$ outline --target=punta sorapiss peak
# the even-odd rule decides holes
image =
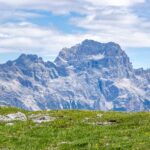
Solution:
[[[72,47],[62,49],[54,62],[44,62],[41,57],[34,55],[29,55],[23,54],[17,59],[0,65],[0,105],[7,106],[13,106],[30,110],[57,109],[78,109],[101,110],[131,111],[150,111],[150,70],[138,69],[134,69],[129,58],[119,45],[112,42],[106,43],[102,43],[91,40],[84,40],[83,42]]]

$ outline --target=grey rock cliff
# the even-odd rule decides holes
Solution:
[[[39,57],[35,55],[27,55],[23,54],[16,60],[7,62],[7,63],[0,65],[0,105],[10,105],[30,110],[49,109],[84,109],[107,110],[132,111],[150,111],[150,70],[138,69],[134,69],[128,57],[118,44],[112,42],[106,43],[101,43],[91,40],[87,40],[70,48],[65,48],[61,50],[54,62],[45,62]]]

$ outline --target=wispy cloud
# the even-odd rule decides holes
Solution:
[[[149,0],[107,0],[103,1],[99,0],[61,0],[57,1],[51,0],[0,0],[0,18],[1,16],[0,25],[0,53],[7,51],[14,52],[18,52],[37,53],[43,56],[46,55],[56,55],[61,48],[65,46],[70,46],[81,41],[86,38],[94,39],[102,42],[113,41],[120,43],[124,47],[150,47],[150,19],[149,15],[143,15],[141,11],[138,11],[138,8],[145,8],[145,12],[149,9],[145,6],[150,4]],[[70,16],[65,20],[67,25],[72,25],[72,30],[77,27],[84,30],[84,32],[77,31],[72,33],[68,33],[65,29],[59,28],[61,23],[59,16]],[[49,13],[52,13],[56,23],[54,25],[54,20],[49,20],[50,24],[45,23],[41,26],[37,21],[32,21],[36,18],[37,20],[49,15]],[[72,15],[74,13],[77,15]]]
[[[19,51],[26,53],[37,53],[43,56],[46,55],[56,55],[62,47],[63,46],[70,46],[76,44],[76,42],[79,42],[89,36],[84,34],[85,35],[79,35],[81,34],[74,36],[76,35],[67,34],[60,32],[54,28],[43,27],[36,25],[24,22],[17,24],[5,24],[0,26],[0,52],[2,53],[10,51],[11,52],[21,52]]]
[[[136,4],[145,2],[145,0],[107,0],[103,1],[97,0],[85,0],[85,1],[89,2],[94,5],[96,6],[100,5],[98,6],[103,6],[101,5],[106,6],[117,6],[117,7],[121,6],[126,7],[131,6]]]

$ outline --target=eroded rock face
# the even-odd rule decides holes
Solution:
[[[113,77],[117,78],[118,77],[129,77],[133,76],[133,72],[132,74],[133,69],[128,57],[118,44],[111,42],[105,44],[90,40],[86,40],[82,42],[82,43],[67,49],[67,48],[62,50],[59,54],[55,61],[55,63],[59,66],[65,66],[69,68],[73,67],[71,68],[77,73],[90,70],[96,70],[94,69],[101,71],[102,78],[103,77],[108,78]]]
[[[101,43],[91,40],[86,40],[81,43],[69,48],[62,49],[54,62],[45,62],[39,57],[35,55],[22,55],[16,60],[7,62],[6,64],[0,65],[0,105],[13,106],[30,110],[57,109],[84,109],[129,111],[150,111],[150,71],[141,69],[134,70],[128,57],[118,44],[112,42],[106,43]]]

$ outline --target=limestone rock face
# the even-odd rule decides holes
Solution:
[[[18,121],[27,121],[27,119],[26,115],[20,112],[17,112],[17,113],[5,115],[0,115],[0,122],[5,122]]]
[[[0,105],[9,106],[13,106],[30,110],[57,109],[83,109],[106,110],[133,111],[150,111],[150,70],[138,69],[134,69],[128,57],[118,44],[112,42],[106,43],[102,43],[91,40],[86,40],[70,48],[65,48],[60,51],[54,62],[45,62],[39,57],[35,55],[27,55],[23,54],[17,59],[13,61],[8,61],[7,63],[0,65]]]

